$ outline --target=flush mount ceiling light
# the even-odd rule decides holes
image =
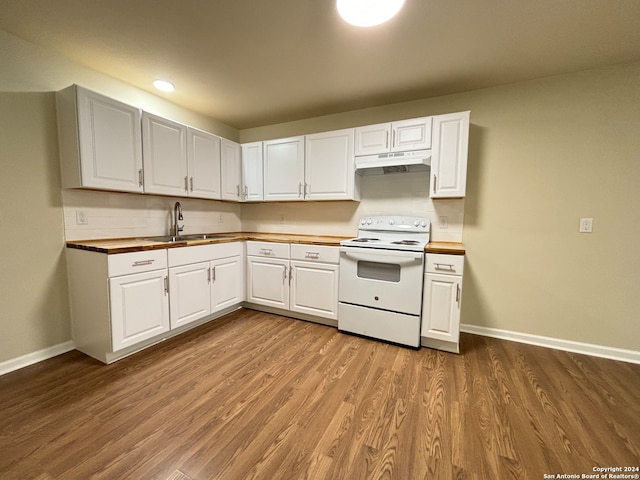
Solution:
[[[377,25],[385,22],[392,18],[401,8],[406,0],[337,0],[337,8],[339,13],[344,20],[353,25],[363,27],[367,27]]]
[[[174,85],[170,82],[163,80],[158,80],[160,79],[152,81],[155,88],[164,92],[170,92],[174,90]]]

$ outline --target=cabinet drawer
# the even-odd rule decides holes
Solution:
[[[464,256],[460,255],[434,254],[426,254],[426,267],[425,271],[428,273],[448,274],[457,275],[463,275]]]
[[[290,249],[291,259],[294,260],[313,261],[338,264],[339,262],[339,247],[307,244],[291,244]]]
[[[254,256],[258,256],[272,258],[278,258],[289,259],[289,244],[285,243],[262,242],[252,241],[247,241],[247,255]]]
[[[187,247],[173,248],[168,250],[168,263],[169,267],[184,265],[202,262],[235,256],[239,256],[243,254],[242,243],[238,242],[216,244],[200,245]]]
[[[150,271],[167,268],[167,249],[153,250],[138,252],[107,255],[108,269],[108,273],[109,277],[113,277],[117,276]]]

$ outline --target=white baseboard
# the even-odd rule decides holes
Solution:
[[[75,346],[73,341],[69,341],[34,352],[12,359],[0,363],[0,375],[2,375],[39,362],[73,350]]]
[[[461,332],[469,333],[528,344],[599,357],[626,362],[640,364],[640,351],[636,351],[585,343],[511,331],[478,326],[465,324],[461,324]]]

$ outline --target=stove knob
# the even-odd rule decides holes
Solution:
[[[421,225],[422,227],[426,227],[427,225],[426,221],[422,221]]]
[[[366,223],[367,225],[371,225],[372,224],[372,220],[373,219],[370,218],[366,219]]]
[[[414,221],[414,226],[418,227],[420,224],[421,223],[417,220]]]
[[[360,223],[361,225],[365,225],[366,223],[366,219],[364,218],[362,218]]]
[[[390,219],[389,221],[389,225],[393,225],[395,224],[395,220],[394,219]]]

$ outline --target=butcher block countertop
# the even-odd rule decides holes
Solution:
[[[172,242],[158,241],[148,238],[129,238],[69,241],[65,243],[67,247],[109,254],[125,253],[149,250],[232,242],[251,240],[256,241],[321,245],[332,246],[339,246],[341,241],[353,237],[268,233],[242,232],[233,232],[231,233],[211,234],[213,238],[190,240],[184,240]],[[461,243],[441,242],[430,242],[425,249],[425,253],[437,253],[461,255],[465,255],[465,249]]]

